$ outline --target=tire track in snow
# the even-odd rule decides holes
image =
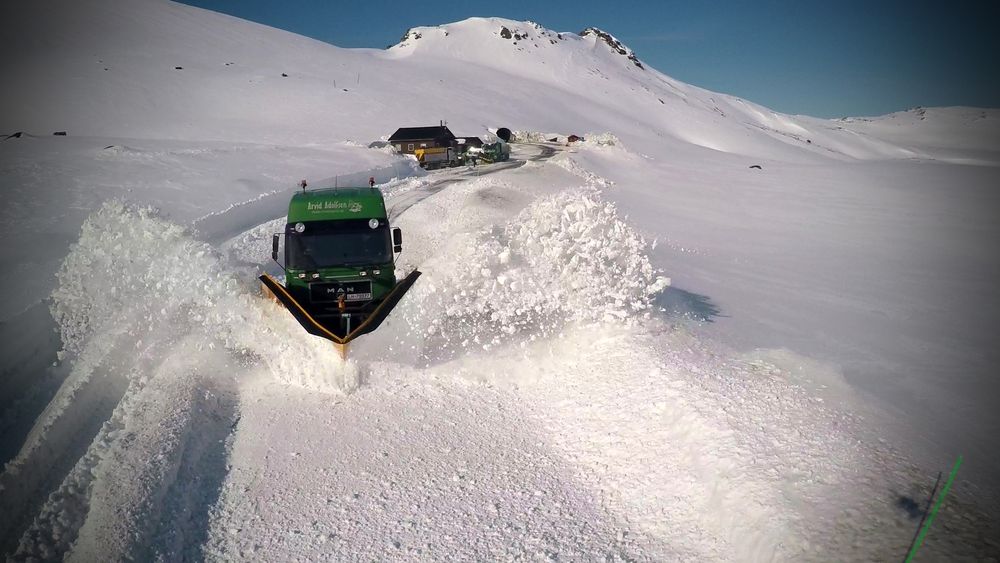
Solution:
[[[18,466],[8,466],[0,479],[3,489],[0,493],[0,532],[3,542],[0,546],[0,553],[10,555],[17,551],[19,540],[31,527],[52,499],[50,493],[58,494],[60,485],[71,479],[73,470],[87,451],[103,425],[110,417],[124,390],[123,382],[113,377],[109,377],[79,393],[72,407],[66,410],[62,421],[48,432],[44,446],[26,456]]]
[[[225,440],[235,420],[235,402],[231,392],[220,392],[219,384],[227,385],[228,378],[219,378],[214,374],[229,367],[224,354],[191,353],[195,342],[183,340],[170,347],[164,360],[152,374],[152,381],[123,405],[120,424],[94,472],[95,477],[89,491],[88,511],[67,561],[176,559],[197,557],[207,522],[207,510],[214,500],[225,473]]]

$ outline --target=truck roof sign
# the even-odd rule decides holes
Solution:
[[[380,191],[366,187],[364,188],[342,188],[314,190],[296,193],[289,202],[288,222],[367,218],[386,218],[386,212],[383,197]]]

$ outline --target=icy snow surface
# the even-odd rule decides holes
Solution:
[[[226,16],[161,0],[61,1],[0,7],[5,74],[16,78],[0,94],[0,133],[0,166],[4,194],[0,390],[0,553],[10,560],[733,560],[886,560],[903,558],[936,474],[962,453],[967,461],[920,554],[929,561],[998,557],[996,417],[997,252],[998,112],[971,108],[919,108],[882,117],[827,120],[788,115],[676,81],[594,35],[556,32],[530,22],[485,18],[410,30],[399,44],[383,51],[342,49]],[[424,273],[381,329],[354,342],[347,363],[258,291],[257,274],[281,272],[270,260],[270,234],[283,228],[286,200],[303,178],[313,187],[363,184],[373,175],[405,240],[396,274]],[[441,119],[463,137],[510,127],[520,138],[508,163],[424,173],[410,159],[367,145],[403,126],[430,125]]]

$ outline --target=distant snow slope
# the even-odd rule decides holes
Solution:
[[[997,330],[999,111],[970,108],[919,108],[882,117],[830,120],[784,115],[747,101],[681,83],[657,71],[606,31],[555,32],[533,23],[486,17],[412,30],[387,50],[343,49],[223,15],[161,0],[54,1],[0,6],[0,39],[9,85],[0,92],[0,134],[23,133],[0,141],[0,184],[4,191],[0,395],[0,552],[16,560],[29,559],[483,559],[504,557],[669,560],[880,560],[902,556],[936,473],[963,453],[967,461],[924,549],[931,559],[982,558],[996,553],[997,523],[989,502],[999,497],[995,368],[1000,360],[991,339]],[[362,182],[374,175],[407,235],[398,271],[421,268],[423,277],[382,328],[357,343],[347,364],[257,293],[254,276],[269,265],[267,234],[280,227],[288,194],[302,178],[314,186]],[[441,119],[458,135],[480,135],[502,125],[534,140],[584,135],[580,145],[513,146],[518,168],[424,175],[411,160],[367,145],[403,126],[432,125]]]

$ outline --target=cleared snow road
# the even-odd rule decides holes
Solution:
[[[446,169],[430,173],[431,182],[416,189],[401,193],[393,197],[388,203],[388,212],[391,220],[398,217],[415,204],[444,189],[449,185],[459,182],[471,180],[523,166],[526,162],[546,160],[555,155],[557,150],[557,145],[537,143],[518,143],[510,145],[511,155],[508,161],[490,164],[485,164],[474,167],[463,167],[459,169]]]
[[[519,167],[530,161],[546,160],[556,154],[558,145],[538,143],[521,143],[512,145],[511,159],[504,162],[430,172],[425,178],[427,182],[412,190],[399,190],[390,185],[392,181],[405,183],[405,179],[420,173],[416,163],[408,159],[400,159],[392,165],[369,169],[309,182],[312,188],[367,184],[369,177],[374,177],[376,183],[384,185],[383,190],[392,200],[388,202],[390,218],[397,217],[414,204],[454,183],[486,176]],[[196,219],[193,224],[200,237],[213,245],[217,245],[269,220],[286,215],[289,197],[300,188],[290,187],[274,190],[262,196]]]

